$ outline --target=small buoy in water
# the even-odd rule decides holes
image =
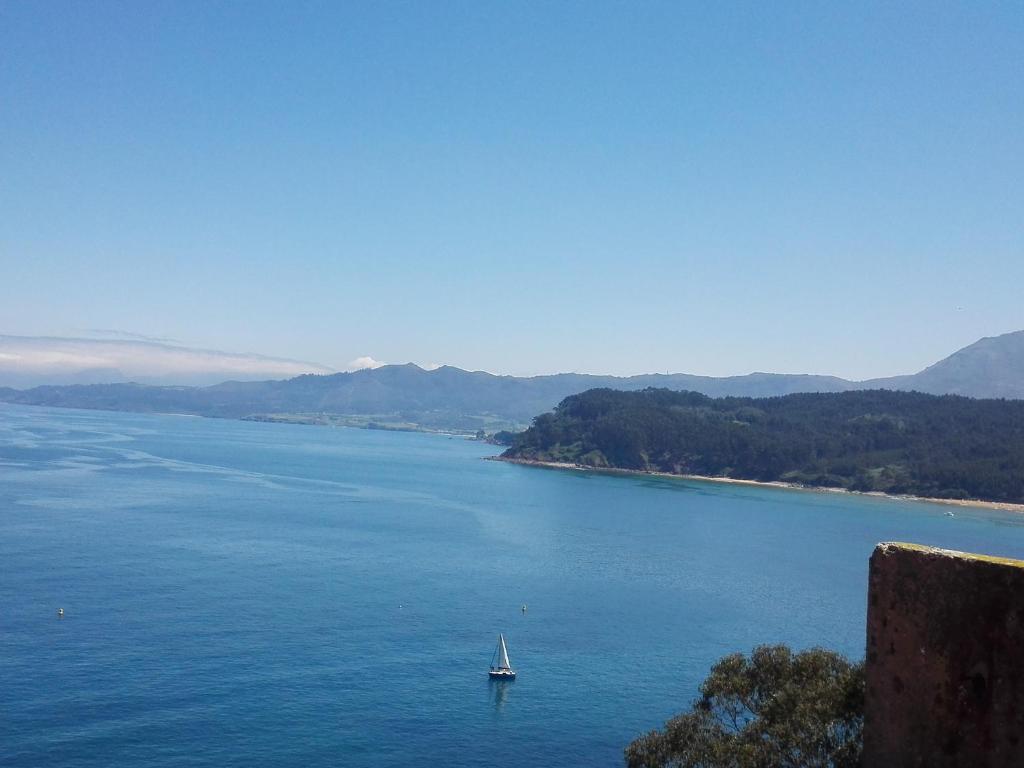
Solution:
[[[64,614],[64,610],[63,608],[59,608],[57,613],[58,615],[58,617],[63,618]]]
[[[521,612],[525,614],[527,612],[527,608],[526,604],[523,604],[521,608]]]

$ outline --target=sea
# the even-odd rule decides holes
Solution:
[[[864,653],[868,558],[878,541],[904,541],[1024,558],[1024,514],[849,495],[527,467],[487,460],[500,450],[484,443],[438,435],[0,405],[0,764],[7,767],[230,766],[620,766],[625,745],[689,706],[716,658],[767,643],[830,647],[858,660]],[[517,680],[491,683],[486,674],[500,633],[504,633]]]

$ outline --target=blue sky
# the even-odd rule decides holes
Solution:
[[[980,337],[1024,328],[1024,8],[1014,3],[474,3],[3,3],[0,7],[0,334],[79,335],[94,327],[178,339],[190,345],[313,360],[338,368],[361,355],[519,374],[572,370],[623,374],[656,371],[732,374],[757,370],[830,373],[856,378],[913,371]]]

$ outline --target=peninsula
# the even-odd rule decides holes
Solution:
[[[974,500],[1000,505],[1024,504],[1024,402],[875,390],[839,393],[797,394],[773,398],[712,398],[696,393],[651,389],[635,392],[596,389],[566,398],[553,412],[537,416],[532,427],[514,436],[502,459],[516,462],[661,474],[957,501]]]

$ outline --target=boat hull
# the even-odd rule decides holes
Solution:
[[[514,680],[516,676],[515,672],[510,670],[508,671],[493,671],[493,670],[488,673],[491,680]]]

